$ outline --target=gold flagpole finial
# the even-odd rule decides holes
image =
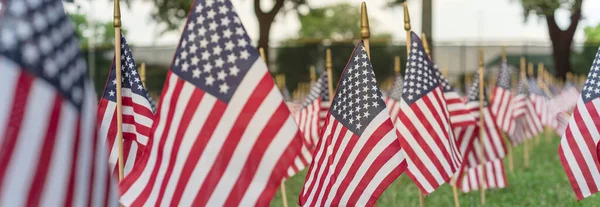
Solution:
[[[266,62],[266,58],[264,48],[260,47],[259,49],[259,53],[262,59],[265,63],[266,64],[267,64]]]
[[[395,56],[394,61],[394,69],[395,75],[399,75],[400,73],[401,67],[400,58],[399,56]]]
[[[522,56],[520,60],[520,74],[522,81],[526,78],[526,60],[524,56]]]
[[[507,61],[507,55],[506,50],[504,44],[501,48],[502,52],[501,50],[502,54],[502,61],[505,62]]]
[[[445,66],[441,68],[442,77],[443,76],[445,76],[443,77],[448,78],[448,67]]]
[[[370,41],[369,43],[370,35],[370,28],[369,23],[367,10],[366,3],[362,1],[361,8],[361,27],[360,31],[361,39],[363,40],[366,51],[369,58],[370,60]]]
[[[407,56],[410,52],[411,42],[411,29],[410,16],[409,14],[407,2],[406,1],[403,3],[404,13],[404,28],[406,32],[406,44]]]
[[[426,53],[430,60],[431,60],[431,56],[430,49],[428,44],[427,37],[425,33],[422,33],[422,40],[424,49]]]
[[[114,13],[113,26],[116,28],[120,28],[121,26],[121,20],[120,5],[120,1],[118,0],[114,0]]]
[[[527,65],[527,74],[530,78],[533,77],[534,71],[533,73],[534,67],[534,66],[532,62],[529,62]]]
[[[327,48],[326,51],[326,70],[328,78],[328,88],[330,104],[333,100],[334,96],[333,75],[332,62],[332,57],[330,48]]]
[[[537,75],[539,85],[541,82],[542,84],[544,69],[544,64],[541,62],[539,62],[538,65],[538,70]]]
[[[480,47],[479,50],[479,67],[483,69],[484,63],[483,52],[483,48]]]
[[[139,72],[140,78],[144,87],[146,87],[146,66],[145,62],[142,62],[140,67],[140,71]]]

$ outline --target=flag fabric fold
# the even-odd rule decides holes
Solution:
[[[582,90],[581,95],[577,100],[577,105],[574,110],[561,141],[558,152],[563,167],[578,200],[585,198],[597,192],[600,187],[600,166],[598,152],[598,143],[600,139],[600,133],[598,130],[600,127],[600,122],[597,121],[600,117],[599,109],[600,105],[599,93],[594,92],[600,90],[597,85],[600,81],[598,74],[600,71],[600,49],[599,49]]]
[[[268,206],[277,188],[300,152],[303,139],[290,112],[258,52],[253,46],[230,1],[195,0],[192,5],[174,58],[166,79],[158,109],[151,130],[146,152],[140,165],[135,166],[131,173],[120,183],[122,191],[121,203],[126,206]]]
[[[104,140],[98,137],[96,126],[97,99],[94,87],[71,22],[66,14],[61,0],[47,0],[45,1],[6,1],[2,6],[2,15],[0,19],[0,84],[0,93],[3,97],[0,102],[0,206],[86,206],[97,207],[118,205],[116,181],[110,178]]]
[[[124,36],[121,36],[121,60],[122,66],[121,70],[122,76],[121,84],[122,88],[122,118],[124,167],[124,175],[128,174],[134,166],[138,164],[148,142],[150,131],[153,121],[153,115],[152,104],[148,94],[143,85],[130,49]],[[113,61],[108,77],[104,92],[100,100],[97,114],[98,132],[100,137],[105,141],[108,148],[109,160],[109,168],[114,177],[118,179],[118,151],[116,139],[117,139],[116,96],[116,79],[115,65]]]
[[[453,174],[457,171],[462,159],[450,125],[450,119],[447,105],[442,86],[433,64],[426,54],[420,39],[416,34],[411,33],[411,48],[406,67],[402,97],[400,104],[400,108],[395,125],[400,134],[399,138],[407,158],[407,174],[425,195],[431,193],[442,184],[448,181]]]
[[[319,140],[315,150],[312,163],[308,171],[304,185],[299,197],[299,205],[304,206],[373,206],[378,198],[383,192],[406,168],[405,158],[397,138],[397,133],[391,121],[376,80],[373,70],[362,42],[360,42],[355,48],[341,76],[339,85],[335,95]]]

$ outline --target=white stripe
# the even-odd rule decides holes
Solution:
[[[430,125],[434,130],[438,137],[437,139],[440,140],[443,146],[438,146],[433,137],[424,137],[424,140],[430,148],[437,158],[444,169],[445,173],[449,175],[453,174],[450,164],[451,160],[447,160],[444,156],[441,149],[443,147],[449,153],[449,157],[452,152],[449,145],[448,138],[449,132],[440,128],[445,126],[438,125],[434,117],[438,117],[444,125],[449,126],[449,123],[445,122],[448,121],[443,117],[444,113],[438,104],[435,97],[433,93],[429,93],[425,96],[427,96],[435,111],[435,115],[430,111],[428,106],[422,101],[422,99],[414,103],[418,106]],[[412,120],[418,120],[417,118]]]
[[[319,158],[322,158],[324,151],[327,146],[325,146],[326,139],[322,139],[318,142],[317,147],[314,151],[313,164],[312,162],[311,167],[307,174],[307,179],[304,185],[303,189],[308,190],[308,189],[310,185],[316,177],[316,171],[317,167],[313,165],[317,163]],[[327,137],[332,134],[331,133],[331,132],[335,118],[331,116],[330,115],[329,120],[329,121],[326,125],[325,132],[323,133],[323,137]],[[306,196],[306,193],[311,193],[305,190],[302,196]],[[338,123],[336,128],[338,128],[342,125]]]
[[[591,194],[589,187],[585,178],[583,174],[582,169],[577,161],[577,159],[572,151],[567,139],[576,139],[574,135],[572,137],[568,137],[565,135],[561,141],[561,147],[563,151],[563,156],[567,164],[569,169],[573,174],[573,176],[577,185],[581,191],[582,195],[587,196]],[[575,128],[569,131],[573,131],[578,130],[575,124],[568,126]],[[598,179],[591,182],[598,184],[599,183]],[[581,148],[577,148],[577,151],[581,151]],[[576,123],[574,121],[570,123]],[[583,161],[585,162],[585,157]],[[577,147],[579,146],[574,146]]]
[[[379,185],[383,182],[387,175],[391,174],[394,169],[402,163],[404,155],[402,150],[400,150],[387,161],[377,173],[371,182],[367,186],[364,191],[360,196],[356,204],[358,206],[366,206],[367,203],[371,196]]]
[[[160,188],[165,177],[166,170],[170,162],[171,153],[177,132],[182,129],[179,127],[185,127],[180,125],[182,119],[185,111],[192,96],[193,92],[198,87],[188,82],[184,82],[180,92],[179,97],[175,106],[175,110],[172,117],[171,122],[170,128],[165,141],[162,152],[162,158],[155,181],[154,186],[152,186],[152,190],[145,205],[152,206],[156,206],[155,202],[157,201]]]
[[[160,115],[160,119],[154,132],[153,140],[153,145],[148,158],[146,166],[141,174],[127,191],[122,194],[120,201],[125,206],[130,206],[132,202],[136,200],[140,195],[143,190],[148,183],[150,175],[156,164],[157,158],[157,152],[159,148],[160,139],[163,133],[167,119],[167,114],[169,113],[171,97],[173,96],[175,86],[179,79],[177,75],[171,72],[168,83],[166,92],[161,100],[164,100],[164,103],[161,103]]]
[[[15,90],[18,86],[16,85],[20,72],[19,74],[20,69],[11,61],[7,59],[0,55],[0,70],[2,71],[2,75],[0,75],[0,93],[4,97],[0,103],[0,132],[3,136],[0,136],[0,143],[4,143],[4,135],[6,130],[7,122],[9,120],[7,117],[12,109],[13,101]]]
[[[134,116],[134,118],[135,122],[143,126],[150,127],[152,126],[153,122],[152,118],[151,117],[147,117],[137,113],[135,113],[133,106],[124,106],[126,105],[122,106],[122,114],[125,115],[129,115]]]
[[[204,150],[200,158],[195,166],[208,166],[206,167],[196,167],[190,176],[190,180],[186,185],[181,198],[180,206],[190,206],[195,198],[210,169],[213,165],[217,156],[233,126],[236,123],[242,109],[247,102],[252,93],[266,72],[264,64],[261,60],[257,60],[253,65],[241,82],[231,99],[219,122],[214,131],[214,132],[206,146],[206,149],[214,149],[212,150]]]
[[[275,166],[284,152],[287,148],[281,146],[288,146],[293,139],[296,133],[289,133],[293,131],[297,131],[297,127],[293,121],[288,118],[288,119],[279,131],[272,143],[268,147],[254,176],[244,196],[240,202],[239,206],[248,206],[255,205],[258,198],[265,189],[271,175],[274,170]],[[212,206],[210,203],[206,206]]]
[[[184,135],[181,141],[177,154],[174,166],[172,170],[171,177],[166,181],[167,183],[161,204],[161,206],[168,206],[171,202],[176,186],[181,177],[181,172],[188,157],[190,155],[191,149],[203,128],[205,123],[207,123],[207,119],[214,106],[217,99],[213,96],[205,94],[202,98],[199,104],[190,121],[190,126]]]
[[[317,195],[315,195],[316,191],[321,187],[318,183],[322,178],[324,176],[325,167],[326,169],[328,164],[329,165],[328,161],[333,151],[333,147],[339,140],[340,142],[339,136],[342,129],[342,128],[346,128],[340,123],[339,122],[333,135],[332,136],[332,140],[330,144],[325,146],[324,151],[325,155],[317,157],[323,159],[323,162],[321,163],[321,167],[320,169],[315,176],[315,184],[313,189],[310,193],[306,203],[311,204],[314,198],[315,200]],[[352,132],[348,130],[347,130],[346,134],[352,134]],[[325,145],[326,143],[327,142],[323,143]],[[325,141],[327,140],[322,140]]]
[[[341,159],[341,157],[349,142],[354,134],[350,131],[348,130],[345,135],[344,137],[335,136],[339,139],[332,144],[334,147],[338,140],[342,142],[341,143],[337,152],[334,156],[334,161],[332,164],[328,165],[325,163],[323,163],[327,165],[321,165],[324,167],[329,167],[327,176],[326,174],[324,185],[320,186],[319,185],[315,191],[319,189],[321,190],[320,194],[318,195],[317,204],[318,205],[322,202],[323,196],[325,196],[326,187],[328,186],[335,170],[338,166]],[[334,191],[329,191],[332,192],[337,191],[337,187],[340,187],[338,186],[333,186]],[[334,195],[329,194],[328,197],[332,196]],[[342,165],[344,164],[346,163],[342,163]],[[338,176],[340,175],[335,175]],[[311,202],[306,202],[309,203]]]
[[[32,83],[20,128],[19,136],[17,138],[10,161],[7,166],[4,178],[3,188],[0,202],[0,206],[23,206],[27,203],[28,195],[31,186],[31,182],[35,175],[35,172],[38,166],[39,157],[46,135],[46,131],[50,115],[52,111],[52,105],[54,98],[57,94],[46,84],[39,79],[35,79]]]
[[[73,140],[75,131],[73,126],[77,126],[77,114],[74,113],[78,110],[69,104],[63,103],[59,122],[57,127],[56,142],[55,142],[52,156],[49,165],[46,182],[43,187],[40,203],[46,206],[59,206],[64,205],[64,198],[66,187],[68,183],[72,159],[75,159],[72,154]]]
[[[256,111],[254,116],[250,120],[237,145],[229,161],[225,160],[220,161],[223,165],[227,166],[221,178],[215,187],[207,204],[207,206],[222,206],[229,195],[246,163],[251,151],[255,145],[265,144],[257,141],[262,130],[277,130],[270,128],[265,128],[272,117],[275,115],[277,107],[272,107],[283,101],[282,97],[276,87],[273,87],[262,103]],[[276,160],[272,163],[273,167],[279,158],[279,156],[273,157],[269,157],[275,155],[265,153],[263,158]],[[288,127],[290,130],[282,132],[287,134],[286,136],[294,137],[294,128]],[[285,149],[285,145],[278,146],[281,150]],[[272,167],[266,174],[274,170]],[[268,177],[264,179],[266,184]],[[293,120],[287,119],[294,124]],[[295,129],[297,132],[297,125]]]
[[[487,128],[491,130],[490,133],[492,135],[491,140],[492,138],[493,146],[495,147],[499,154],[500,158],[504,157],[505,154],[503,146],[503,139],[499,135],[500,132],[498,131],[497,130],[495,122],[492,119],[489,110],[484,110],[484,115],[485,121],[488,126]]]

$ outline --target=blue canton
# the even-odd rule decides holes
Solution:
[[[306,107],[308,105],[312,104],[312,102],[319,98],[323,98],[321,100],[324,102],[328,102],[329,100],[328,81],[328,77],[326,72],[324,72],[319,78],[316,83],[312,86],[311,90],[305,100],[302,107]]]
[[[453,92],[454,90],[454,89],[450,84],[448,80],[442,75],[437,65],[434,64],[434,68],[436,76],[440,83],[444,92]]]
[[[509,71],[508,66],[506,61],[502,61],[499,73],[498,80],[496,84],[496,86],[510,91],[511,87],[511,77]]]
[[[191,10],[178,47],[172,67],[172,72],[224,102],[228,103],[248,71],[260,56],[253,46],[243,26],[230,1],[226,0],[196,0]]]
[[[132,92],[148,99],[151,104],[152,102],[146,90],[143,86],[136,64],[133,58],[131,50],[124,36],[121,34],[121,77],[122,85],[121,85],[123,89],[131,89]],[[114,60],[113,62],[108,79],[109,81],[106,87],[104,93],[102,97],[110,101],[116,102],[116,74]]]
[[[0,18],[0,55],[12,60],[28,72],[52,85],[69,102],[79,109],[81,109],[84,94],[84,89],[90,82],[86,63],[81,54],[78,41],[75,36],[73,27],[63,8],[63,2],[59,0],[33,1],[16,0],[7,2],[2,9],[4,14]]]
[[[372,66],[365,51],[362,40],[355,48],[349,61],[340,79],[341,83],[334,97],[330,112],[338,121],[355,134],[360,136],[375,116],[385,109],[386,105],[382,99],[382,95],[378,86]]]
[[[479,92],[479,83],[480,85],[479,76],[479,72],[474,73],[473,82],[469,91],[468,98],[469,98],[469,102],[477,101],[477,103],[480,99]],[[484,85],[484,90],[483,97],[484,106],[485,108],[488,104],[488,98],[486,93],[485,84]]]
[[[436,88],[440,85],[439,81],[434,72],[434,65],[429,59],[424,49],[420,39],[413,31],[411,34],[411,50],[407,59],[402,98],[409,106]]]
[[[537,80],[535,79],[529,79],[527,83],[529,92],[539,96],[547,97],[546,93],[541,89],[537,83]]]

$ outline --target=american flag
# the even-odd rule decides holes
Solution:
[[[480,117],[479,103],[480,99],[483,99],[484,106],[483,111],[483,128],[479,128],[479,130],[483,130],[483,133],[478,133],[484,135],[484,137],[478,136],[481,141],[473,141],[473,148],[467,156],[467,166],[471,168],[479,164],[497,159],[503,158],[506,153],[506,151],[503,138],[500,130],[496,124],[494,115],[492,114],[491,109],[488,105],[487,95],[484,91],[482,98],[479,94],[479,74],[478,72],[474,74],[473,83],[469,92],[469,101],[467,106],[471,111],[477,122],[479,123],[481,116]],[[484,160],[479,160],[479,154],[481,150],[483,150],[484,156]]]
[[[288,176],[292,176],[306,167],[312,159],[312,153],[316,144],[317,144],[320,139],[320,135],[322,124],[324,124],[327,112],[330,106],[327,73],[323,73],[318,80],[312,87],[310,92],[306,98],[302,108],[294,114],[295,121],[296,121],[304,138],[302,150],[298,157],[296,159],[288,172]]]
[[[548,94],[545,93],[538,85],[536,80],[534,79],[530,79],[527,84],[529,91],[529,98],[534,107],[536,114],[538,117],[540,121],[543,126],[548,126],[550,122],[550,119],[548,107],[547,101],[548,103]]]
[[[324,128],[321,132],[321,137],[314,152],[315,156],[308,171],[303,189],[299,196],[299,205],[304,206],[372,206],[384,190],[404,171],[406,166],[403,152],[397,139],[397,133],[391,121],[376,80],[373,70],[362,42],[356,46],[340,79],[340,83],[332,103]]]
[[[498,126],[504,131],[512,135],[514,129],[511,125],[513,124],[512,115],[512,106],[511,102],[512,98],[511,89],[511,78],[508,67],[507,63],[504,59],[501,64],[500,70],[498,76],[498,80],[494,89],[493,96],[491,102],[491,110],[493,114],[496,118],[495,121]]]
[[[511,136],[516,137],[523,136],[526,138],[531,138],[538,135],[543,129],[543,127],[540,119],[537,115],[534,107],[531,101],[528,97],[529,92],[529,88],[526,82],[522,81],[519,87],[517,95],[512,99],[512,104],[514,108],[513,113],[513,120],[524,119],[522,127],[522,130],[514,130]],[[521,139],[520,137],[516,139]]]
[[[600,49],[596,55],[592,66],[582,90],[581,95],[564,134],[559,147],[559,155],[564,169],[571,183],[573,189],[579,201],[580,200],[597,192],[600,187],[600,166],[597,147],[600,137],[600,133],[598,130],[600,127],[600,122],[596,121],[600,118],[599,107],[600,109],[600,89],[599,85],[600,81]]]
[[[485,181],[483,187],[486,189],[496,189],[505,188],[508,184],[505,172],[504,162],[500,159],[495,160],[486,162],[484,165],[480,165],[474,168],[467,169],[464,176],[458,181],[460,184],[461,190],[466,193],[472,191],[480,190],[479,189],[481,185],[481,176],[484,176]]]
[[[408,169],[407,174],[424,193],[429,194],[442,184],[448,181],[460,165],[462,158],[459,151],[450,126],[449,114],[441,83],[437,75],[433,64],[426,55],[420,39],[416,34],[412,33],[411,42],[411,48],[407,62],[400,111],[397,117],[396,126],[400,135],[400,142],[407,155]]]
[[[302,146],[302,137],[282,97],[258,52],[251,44],[248,36],[230,1],[197,0],[193,4],[171,67],[169,71],[151,133],[144,162],[136,167],[120,184],[123,194],[120,202],[126,206],[267,206]]]
[[[134,60],[130,49],[124,36],[121,36],[121,59],[122,65],[121,69],[122,77],[122,103],[123,125],[122,123],[123,137],[124,175],[128,174],[134,166],[138,164],[145,147],[147,144],[150,131],[153,121],[153,116],[152,105],[147,92],[143,86]],[[116,79],[115,65],[113,61],[102,98],[100,100],[97,116],[97,122],[101,124],[98,129],[99,136],[104,140],[109,148],[109,168],[113,175],[118,177],[118,151],[116,139],[117,138],[116,93]]]
[[[0,68],[3,73],[0,77],[0,93],[4,97],[0,102],[0,176],[0,206],[118,206],[116,182],[110,182],[104,140],[97,138],[96,121],[97,100],[87,67],[79,48],[79,42],[75,37],[74,29],[64,10],[62,0],[49,0],[47,1],[8,1],[0,21]]]
[[[383,96],[384,102],[385,100],[386,107],[390,113],[390,117],[392,118],[392,122],[395,123],[396,119],[395,118],[398,114],[400,110],[400,102],[402,95],[402,91],[404,80],[402,75],[398,73],[395,77],[393,84],[392,89],[388,94]]]

